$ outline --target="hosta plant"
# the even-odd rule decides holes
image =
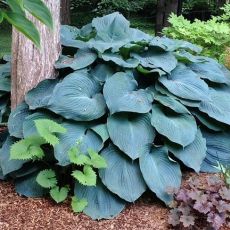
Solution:
[[[228,224],[229,228],[230,218],[230,190],[219,177],[215,176],[208,176],[205,181],[201,181],[197,178],[191,178],[188,184],[185,188],[181,188],[178,192],[175,193],[175,200],[173,203],[174,208],[170,210],[169,221],[168,219],[169,224],[175,227],[182,226],[186,228],[190,227],[194,227],[194,229],[199,229],[202,227],[197,224],[202,223],[202,226],[209,227],[216,230],[220,229],[223,225]]]
[[[69,184],[70,194],[74,193],[72,204],[75,211],[83,207],[85,213],[94,219],[112,218],[123,210],[127,202],[135,202],[148,188],[167,205],[173,200],[173,195],[168,193],[168,188],[179,189],[181,182],[181,167],[187,166],[195,171],[217,172],[217,159],[221,165],[230,165],[230,134],[229,130],[230,120],[230,73],[225,67],[213,60],[199,55],[200,48],[188,42],[166,38],[153,37],[136,29],[130,28],[129,22],[118,12],[100,18],[96,18],[89,24],[80,29],[69,26],[62,26],[61,36],[63,51],[55,67],[59,70],[59,78],[54,80],[45,80],[27,94],[24,102],[11,113],[8,124],[9,135],[2,147],[0,158],[2,176],[15,179],[16,190],[22,195],[31,196],[40,196],[44,194],[44,188],[36,182],[36,176],[44,167],[44,163],[56,168],[55,172],[61,174],[59,188]],[[9,160],[11,146],[16,142],[37,135],[36,122],[40,119],[50,119],[66,129],[66,133],[56,133],[44,150],[44,157],[42,161]],[[65,180],[70,171],[76,180]],[[74,167],[83,164],[81,173]],[[91,186],[95,180],[93,174],[97,176],[96,186]],[[86,175],[93,175],[88,181]],[[94,169],[94,174],[90,168]]]

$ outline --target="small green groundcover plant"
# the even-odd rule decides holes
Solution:
[[[197,227],[196,229],[203,227],[201,226],[209,227],[212,229],[218,230],[226,224],[230,227],[230,183],[226,183],[219,177],[215,175],[208,175],[205,181],[201,181],[196,177],[191,177],[187,186],[174,193],[175,200],[172,204],[172,208],[170,211],[169,219],[168,220],[169,224],[175,227],[179,227],[180,226],[186,228]]]
[[[230,46],[230,27],[229,23],[230,17],[230,4],[226,4],[223,9],[223,13],[221,16],[215,17],[207,21],[201,21],[197,19],[193,22],[188,21],[182,16],[177,16],[173,13],[169,19],[171,26],[164,28],[163,33],[167,36],[176,39],[181,39],[189,41],[202,47],[203,49],[202,54],[215,58],[223,63],[228,64],[226,60],[229,54],[226,48]]]
[[[75,211],[82,211],[93,219],[112,218],[120,213],[128,202],[135,202],[148,188],[168,206],[175,196],[168,193],[168,188],[180,189],[182,175],[181,168],[186,166],[197,172],[218,172],[217,159],[221,165],[230,165],[230,134],[229,130],[230,120],[230,73],[225,67],[214,60],[200,55],[201,49],[189,42],[161,37],[153,37],[137,29],[130,28],[129,22],[118,12],[103,17],[96,18],[89,24],[79,29],[69,26],[63,26],[61,32],[63,51],[56,65],[59,75],[58,79],[45,80],[27,94],[24,101],[10,115],[8,122],[8,134],[2,134],[4,140],[0,154],[1,178],[14,178],[16,190],[19,194],[29,197],[38,197],[49,194],[58,202],[64,200],[68,194],[73,197],[72,206]],[[0,69],[5,69],[4,64]]]

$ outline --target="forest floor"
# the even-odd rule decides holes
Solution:
[[[147,194],[134,204],[128,205],[124,211],[114,219],[110,220],[94,221],[85,215],[83,214],[75,214],[71,211],[69,201],[59,205],[56,204],[49,199],[44,198],[38,199],[33,199],[21,197],[15,193],[13,185],[8,182],[0,182],[0,230],[68,230],[122,230],[169,230],[171,229],[167,223],[169,210],[161,203]],[[184,182],[185,183],[191,175],[187,174],[185,177]],[[227,228],[223,228],[220,230],[230,230]],[[205,173],[201,177],[205,178]],[[197,228],[202,230],[207,228]],[[179,230],[179,227],[174,229]]]

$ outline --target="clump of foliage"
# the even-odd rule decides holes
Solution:
[[[200,48],[188,42],[166,38],[153,37],[137,29],[130,28],[129,22],[118,12],[100,18],[96,18],[89,24],[80,29],[69,26],[62,26],[61,36],[63,52],[56,64],[60,78],[53,80],[45,80],[27,94],[24,102],[11,113],[8,123],[9,135],[4,143],[0,153],[0,164],[3,178],[14,178],[17,192],[28,197],[41,196],[47,193],[47,189],[38,184],[36,180],[38,173],[45,169],[54,170],[57,179],[59,188],[68,186],[73,197],[72,204],[75,210],[79,210],[76,204],[83,199],[80,206],[84,208],[83,212],[95,219],[112,218],[123,210],[127,202],[135,202],[148,188],[167,205],[173,200],[173,195],[167,193],[168,186],[179,190],[182,176],[181,167],[187,166],[195,171],[217,172],[217,159],[221,165],[230,165],[230,135],[229,131],[230,119],[230,72],[222,65],[212,59],[199,55]],[[25,159],[9,160],[15,142],[23,142],[38,134],[49,144],[42,145],[44,155],[41,162],[38,158],[30,160]],[[68,131],[64,133],[55,132],[55,137],[46,134],[47,125],[36,130],[36,124],[38,119],[47,119],[56,122]],[[40,145],[36,145],[34,149],[41,155]],[[74,182],[64,179],[71,175]],[[97,177],[96,186],[90,186],[95,184],[95,173]],[[56,191],[62,191],[54,187]]]
[[[49,10],[42,0],[21,0],[17,1],[13,0],[0,0],[0,24],[2,23],[4,19],[8,21],[8,23],[12,24],[15,28],[21,32],[31,40],[38,47],[40,47],[40,38],[39,33],[37,29],[33,23],[26,17],[26,12],[29,12],[31,14],[40,21],[46,25],[50,28],[54,27],[53,26],[53,23],[51,14]]]
[[[175,226],[179,226],[187,228],[192,226],[196,227],[198,223],[202,223],[202,226],[211,227],[216,230],[220,229],[224,224],[228,224],[229,228],[230,218],[230,188],[225,185],[222,179],[216,176],[208,176],[205,181],[201,181],[197,178],[191,178],[187,186],[181,189],[174,195],[175,199],[173,204],[174,208],[170,212],[169,219],[168,221],[170,225]]]
[[[202,54],[215,58],[225,63],[226,56],[226,51],[229,46],[230,48],[230,27],[227,18],[229,18],[229,12],[228,14],[230,4],[228,4],[224,8],[225,12],[222,16],[218,17],[214,17],[207,21],[201,21],[197,19],[193,22],[188,21],[182,16],[177,16],[174,14],[171,15],[169,19],[171,26],[164,29],[163,33],[168,36],[175,39],[181,39],[189,41],[202,47],[203,49]]]

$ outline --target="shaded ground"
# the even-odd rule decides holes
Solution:
[[[159,202],[147,195],[145,197],[134,204],[130,205],[116,218],[112,220],[93,221],[83,214],[76,215],[71,211],[69,203],[67,202],[63,204],[59,205],[54,204],[50,199],[31,199],[20,197],[14,192],[14,188],[12,184],[8,182],[0,182],[0,230],[68,230],[106,230],[110,229],[117,230],[168,230],[170,229],[167,223],[168,210]],[[222,228],[222,230],[226,230],[229,228]],[[185,178],[189,178],[188,174]],[[202,230],[206,228],[198,228]],[[177,227],[176,230],[180,230]]]

